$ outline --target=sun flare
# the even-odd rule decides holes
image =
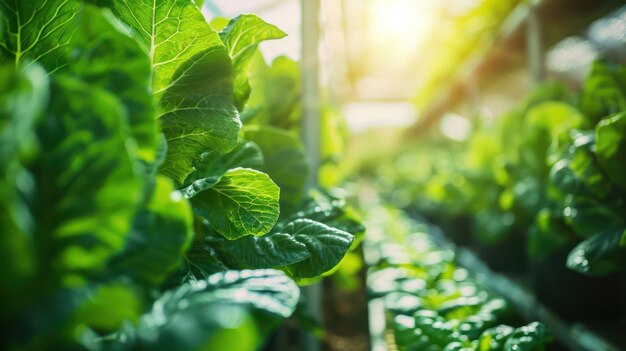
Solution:
[[[388,43],[406,45],[417,45],[423,35],[425,29],[432,20],[432,15],[423,1],[417,0],[374,0],[371,15],[371,29],[375,38]]]

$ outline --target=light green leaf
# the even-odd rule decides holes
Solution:
[[[36,61],[42,64],[50,74],[67,64],[67,56],[72,49],[71,42],[74,34],[78,28],[78,23],[83,5],[81,1],[59,0],[2,0],[0,4],[0,10],[5,16],[1,24],[6,32],[0,43],[0,57],[13,60],[18,67],[21,63],[29,65]]]
[[[257,52],[254,56],[250,75],[251,95],[245,109],[242,113],[242,119],[256,124],[272,126],[288,130],[297,130],[300,125],[301,107],[300,109],[302,95],[299,63],[281,55],[273,61],[271,67],[267,66],[261,54]],[[246,122],[246,126],[251,125]]]
[[[253,14],[243,14],[232,19],[225,28],[221,30],[219,34],[233,62],[234,74],[234,84],[235,104],[241,112],[250,94],[250,86],[248,80],[248,74],[252,57],[258,46],[262,41],[282,38],[286,36],[284,32],[275,26],[267,23],[257,16]]]
[[[210,20],[210,24],[213,29],[217,31],[220,31],[226,27],[230,21],[230,19],[226,17],[219,16],[215,16]]]
[[[139,293],[126,284],[116,283],[108,285],[102,285],[91,291],[85,302],[79,306],[75,313],[73,322],[77,325],[85,325],[92,329],[102,333],[112,333],[121,328],[124,322],[134,322],[138,321],[143,309],[141,297]]]
[[[228,57],[222,55],[223,47],[211,49],[200,54],[200,57],[190,59],[180,70],[176,83],[166,91],[161,102],[166,112],[160,119],[162,130],[166,137],[168,145],[168,154],[161,171],[172,178],[177,184],[181,184],[193,170],[192,166],[194,161],[204,152],[211,150],[222,153],[226,153],[232,150],[237,144],[241,123],[236,110],[232,103],[232,88]]]
[[[33,168],[38,196],[33,210],[37,223],[37,243],[46,255],[41,259],[50,278],[61,277],[66,285],[81,284],[80,274],[99,271],[108,259],[123,247],[140,195],[141,185],[134,171],[126,141],[124,109],[118,100],[107,92],[70,78],[57,76],[51,88],[51,103],[47,110],[47,115],[38,129],[38,134],[43,152]]]
[[[280,232],[290,234],[295,240],[304,244],[309,252],[311,256],[304,260],[286,267],[286,271],[295,279],[310,278],[315,277],[328,271],[335,267],[347,253],[354,238],[354,236],[348,233],[308,219],[297,219],[283,227]]]
[[[7,164],[32,149],[35,136],[33,132],[35,123],[40,117],[48,102],[49,84],[45,71],[38,65],[32,65],[28,67],[21,66],[17,69],[13,66],[5,65],[0,67],[0,74],[3,78],[0,82],[0,162],[5,166],[0,169],[0,176],[4,176],[6,172],[12,170]]]
[[[604,170],[613,183],[619,186],[621,189],[626,190],[626,111],[619,114],[603,120],[596,126],[596,149],[597,161]]]
[[[575,247],[570,253],[567,260],[567,267],[580,273],[591,275],[605,275],[623,268],[626,264],[626,247],[622,246],[620,241],[626,232],[623,227],[615,227],[601,232],[584,241]]]
[[[232,70],[230,58],[217,33],[211,29],[196,5],[191,0],[172,0],[158,1],[142,0],[135,2],[123,0],[103,0],[103,3],[111,7],[116,15],[131,28],[130,34],[144,45],[149,54],[153,69],[152,84],[155,98],[159,101],[163,111],[161,119],[162,128],[168,143],[168,155],[161,171],[180,185],[192,170],[192,163],[203,152],[210,150],[225,153],[233,149],[236,145],[241,124],[237,111],[233,104]]]
[[[175,191],[169,179],[162,176],[158,176],[150,199],[143,209],[135,216],[133,228],[125,249],[113,262],[113,269],[132,276],[136,280],[151,286],[159,286],[170,272],[174,270],[180,262],[193,237],[193,221],[191,207],[178,191]]]
[[[231,169],[239,167],[246,168],[258,169],[262,168],[264,163],[261,151],[255,143],[242,140],[234,150],[227,154],[221,154],[214,152],[204,152],[194,164],[194,171],[187,178],[184,183],[185,188],[181,191],[188,197],[192,197],[195,193],[208,189],[217,183],[225,172]]]
[[[83,11],[78,29],[71,42],[72,51],[69,56],[70,64],[61,71],[66,71],[91,85],[102,88],[116,95],[124,105],[127,111],[131,132],[137,142],[138,150],[138,156],[144,161],[153,162],[155,157],[155,151],[157,144],[157,135],[156,112],[151,93],[150,82],[146,78],[151,75],[151,69],[149,57],[136,41],[119,31],[109,11],[91,6],[86,6]]]
[[[176,84],[177,80],[185,76],[175,74],[186,62],[195,57],[203,57],[204,55],[196,56],[210,49],[217,49],[223,46],[219,37],[210,27],[197,7],[191,0],[167,0],[163,1],[145,0],[134,1],[122,0],[100,0],[102,4],[111,8],[116,15],[129,26],[129,34],[138,40],[148,51],[154,72],[152,83],[157,99],[170,87]]]
[[[277,128],[269,127],[254,126],[245,129],[245,138],[254,142],[261,148],[265,162],[265,167],[259,170],[266,172],[281,189],[280,205],[284,215],[289,215],[295,211],[299,203],[304,199],[305,187],[309,172],[309,165],[307,156],[300,141],[294,136],[288,132]]]
[[[533,107],[527,112],[528,126],[534,129],[533,133],[539,130],[543,130],[549,133],[552,137],[554,139],[562,133],[580,125],[584,118],[578,110],[566,103],[558,101],[547,101]]]
[[[243,168],[236,168],[226,172],[219,181],[209,189],[193,194],[185,194],[191,197],[195,213],[208,220],[213,228],[229,240],[234,240],[244,236],[251,235],[259,236],[265,234],[275,225],[280,212],[278,203],[280,190],[267,174],[255,170]]]

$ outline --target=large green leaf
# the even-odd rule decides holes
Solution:
[[[134,171],[128,149],[126,117],[122,105],[115,97],[104,91],[68,77],[58,76],[51,88],[51,103],[47,110],[47,115],[37,130],[41,145],[46,152],[41,154],[33,169],[37,190],[34,213],[40,261],[44,265],[48,277],[61,277],[66,284],[73,285],[79,283],[81,274],[98,271],[111,256],[122,249],[140,196],[141,185]]]
[[[239,167],[244,168],[260,169],[264,166],[263,156],[260,149],[252,142],[241,140],[237,147],[227,154],[220,154],[216,152],[204,152],[194,164],[194,171],[187,178],[184,183],[185,188],[181,191],[189,197],[194,194],[209,188],[216,184],[228,170]]]
[[[299,298],[299,290],[295,283],[282,272],[276,270],[267,269],[263,270],[252,270],[230,271],[213,274],[204,281],[199,281],[191,284],[190,294],[185,294],[190,298],[190,302],[208,302],[212,301],[229,303],[230,302],[249,305],[265,316],[272,318],[287,318],[293,313]]]
[[[150,60],[146,52],[141,48],[137,42],[118,29],[110,12],[91,6],[86,6],[83,10],[79,27],[71,42],[72,50],[69,55],[70,64],[62,71],[67,71],[91,85],[100,87],[116,95],[124,105],[127,111],[130,127],[138,146],[139,157],[148,162],[153,162],[157,143],[157,134],[156,113],[151,92],[150,81],[146,78],[151,76],[151,69]]]
[[[126,249],[114,261],[113,265],[114,269],[130,275],[136,280],[152,286],[157,286],[162,283],[168,274],[175,269],[180,262],[193,236],[192,220],[192,212],[189,204],[179,192],[175,191],[169,179],[159,175],[156,180],[155,187],[150,199],[143,209],[136,215],[132,231],[127,243]]]
[[[237,111],[233,104],[233,93],[231,60],[217,33],[212,30],[195,4],[190,0],[170,0],[160,1],[142,0],[135,2],[123,0],[103,0],[131,29],[131,34],[146,47],[153,67],[152,84],[155,97],[159,101],[163,111],[161,122],[168,144],[168,156],[162,168],[162,172],[172,178],[178,185],[192,172],[192,163],[203,151],[212,150],[223,153],[228,152],[236,146],[239,131],[241,127]]]
[[[299,288],[280,271],[270,270],[245,270],[243,271],[230,271],[214,274],[206,279],[187,283],[164,294],[155,304],[151,312],[144,317],[137,330],[137,340],[134,348],[165,350],[169,349],[186,350],[222,350],[233,343],[236,350],[251,350],[260,347],[260,340],[246,341],[250,336],[257,334],[258,330],[246,328],[245,332],[232,334],[227,340],[220,339],[219,334],[222,329],[233,329],[249,322],[246,318],[253,316],[259,329],[267,331],[272,328],[281,320],[288,317],[293,313],[299,297]]]
[[[132,1],[122,0],[100,0],[100,3],[111,8],[118,17],[129,26],[129,34],[138,40],[147,49],[154,70],[152,83],[157,99],[170,87],[176,84],[177,80],[184,76],[177,76],[176,71],[188,61],[196,56],[208,50],[223,46],[219,37],[210,27],[199,10],[191,0],[167,0],[163,1],[145,0]]]
[[[604,170],[613,183],[619,186],[622,190],[626,190],[626,112],[624,112],[603,120],[596,126],[596,149],[597,161]]]
[[[275,224],[280,213],[279,206],[279,196],[280,190],[268,175],[255,170],[243,168],[236,168],[226,172],[217,183],[209,189],[195,193],[185,193],[185,196],[191,197],[195,213],[208,220],[214,229],[228,239],[232,240],[249,235],[259,236],[268,232]]]
[[[623,227],[614,227],[599,233],[584,241],[575,247],[570,253],[567,260],[567,267],[581,273],[591,275],[605,275],[623,268],[626,264],[626,247],[620,244],[622,237],[626,231]]]
[[[232,104],[232,86],[229,68],[230,61],[223,51],[223,47],[216,47],[199,54],[200,57],[190,59],[178,72],[177,82],[166,91],[161,102],[166,112],[160,119],[161,123],[168,145],[168,154],[161,171],[172,178],[177,184],[181,184],[193,170],[192,166],[194,161],[204,152],[211,150],[226,154],[236,146],[241,125],[236,109]]]
[[[281,195],[280,202],[283,215],[287,215],[295,211],[298,205],[304,197],[305,187],[309,172],[309,163],[301,142],[293,135],[281,129],[270,127],[253,126],[245,129],[245,138],[254,142],[261,148],[265,162],[265,167],[261,169],[271,177],[281,189]]]
[[[32,0],[28,1],[16,0],[2,0],[0,4],[0,10],[4,15],[1,26],[5,26],[6,33],[0,42],[0,57],[12,60],[18,65],[23,62],[28,65],[35,61],[40,63],[51,73],[68,64],[66,57],[72,49],[71,40],[78,27],[77,25],[83,5],[81,1],[59,0]]]
[[[257,48],[259,43],[266,40],[284,38],[286,34],[275,26],[267,23],[254,14],[243,14],[232,19],[225,28],[221,30],[219,34],[231,57],[233,62],[234,74],[234,84],[235,104],[241,112],[250,94],[250,86],[248,80],[248,73],[253,55]]]
[[[563,204],[564,208],[563,212],[565,221],[579,235],[583,238],[588,238],[608,228],[624,223],[623,216],[616,204],[606,200],[580,196],[569,196]]]
[[[349,249],[354,238],[352,234],[309,219],[298,218],[282,226],[278,226],[270,233],[260,237],[246,237],[235,240],[227,240],[216,233],[209,232],[206,238],[208,247],[230,268],[236,269],[257,268],[283,268],[294,278],[300,280],[316,277],[331,270],[339,263]]]
[[[307,247],[300,237],[296,237],[290,233],[280,232],[270,233],[260,237],[249,236],[232,241],[224,238],[218,235],[211,235],[207,237],[208,245],[219,254],[219,256],[229,267],[239,269],[254,268],[275,268],[287,266],[305,260],[311,256]]]
[[[355,237],[351,234],[308,219],[297,219],[282,228],[280,232],[290,234],[297,241],[303,243],[307,248],[311,256],[304,260],[286,267],[286,271],[296,279],[311,278],[315,277],[328,271],[335,267],[347,253],[354,238]]]

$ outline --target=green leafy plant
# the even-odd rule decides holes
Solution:
[[[0,83],[0,159],[4,165],[0,174],[0,229],[0,260],[5,266],[3,277],[15,283],[3,286],[2,346],[12,349],[109,349],[254,350],[261,346],[272,329],[293,312],[300,293],[295,281],[304,282],[330,273],[364,229],[339,200],[304,192],[308,168],[303,148],[295,134],[263,124],[244,129],[239,116],[254,88],[248,82],[248,73],[259,42],[284,37],[283,32],[252,14],[234,17],[219,34],[212,29],[199,10],[198,0],[142,1],[5,0],[0,3],[0,72],[4,78]]]
[[[442,225],[460,219],[468,219],[477,241],[486,246],[496,245],[515,235],[526,236],[530,256],[541,260],[566,247],[575,247],[564,264],[578,272],[591,275],[606,275],[623,268],[626,255],[624,240],[626,201],[624,160],[626,156],[625,135],[626,78],[624,66],[599,61],[594,64],[581,92],[576,94],[568,93],[560,83],[549,83],[534,90],[522,105],[497,119],[494,124],[486,124],[478,117],[474,119],[472,132],[466,141],[456,142],[439,136],[419,142],[411,151],[397,159],[395,165],[380,174],[393,180],[390,200],[402,199],[416,210]],[[470,235],[465,231],[459,235]]]
[[[387,327],[393,334],[395,346],[400,350],[461,350],[465,351],[526,350],[543,351],[551,337],[545,325],[538,322],[515,328],[500,323],[511,314],[506,301],[496,296],[464,268],[458,267],[454,261],[454,252],[446,248],[439,248],[433,241],[429,227],[415,222],[397,210],[381,209],[383,214],[373,211],[369,216],[383,218],[367,226],[374,231],[388,226],[387,221],[405,222],[402,236],[393,239],[388,236],[375,237],[377,245],[372,246],[372,255],[378,259],[368,272],[368,288],[372,298],[382,298],[389,323]]]

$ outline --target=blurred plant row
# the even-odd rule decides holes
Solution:
[[[7,0],[0,2],[0,180],[0,261],[2,268],[1,349],[51,349],[254,350],[262,346],[272,329],[292,314],[299,300],[298,284],[313,282],[328,274],[357,243],[364,229],[341,199],[321,192],[305,193],[309,166],[298,133],[300,100],[297,63],[281,57],[267,66],[256,48],[261,41],[281,38],[286,34],[252,14],[225,20],[217,19],[212,29],[199,10],[200,0],[122,1]],[[341,135],[331,112],[323,119],[332,132],[320,153],[332,162],[341,146]]]
[[[515,328],[502,323],[518,324],[519,320],[510,309],[506,301],[487,290],[484,277],[471,275],[467,270],[456,265],[454,250],[434,243],[432,234],[433,228],[410,219],[401,211],[390,208],[379,207],[368,213],[368,243],[372,242],[371,256],[375,256],[375,262],[368,273],[368,289],[372,298],[382,298],[388,323],[387,329],[392,331],[393,340],[386,340],[399,350],[462,351],[510,351],[519,350],[542,351],[551,338],[546,326],[538,321]]]
[[[473,119],[469,136],[465,140],[455,141],[442,135],[431,136],[409,143],[391,165],[365,168],[379,177],[379,185],[393,203],[425,215],[430,219],[444,226],[454,223],[468,223],[458,235],[473,236],[482,245],[496,245],[517,236],[527,243],[527,254],[537,259],[544,259],[557,250],[571,249],[566,266],[576,271],[591,275],[606,275],[626,265],[626,68],[607,62],[597,61],[580,92],[571,93],[562,83],[554,82],[535,88],[519,107],[492,120],[480,115]]]

